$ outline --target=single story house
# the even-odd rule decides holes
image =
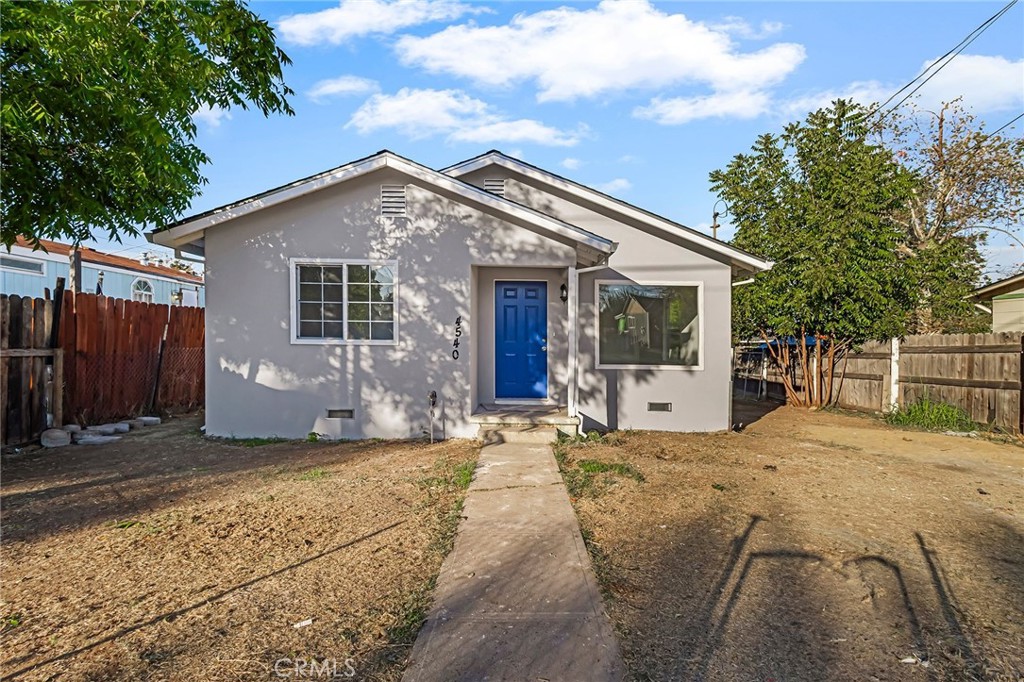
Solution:
[[[977,302],[986,304],[992,315],[992,332],[1015,332],[1024,331],[1024,272],[978,288],[973,292],[972,297]]]
[[[203,307],[205,300],[203,277],[157,263],[143,262],[119,255],[106,253],[85,247],[80,247],[82,266],[82,292],[97,293],[116,298],[156,303]],[[37,298],[43,297],[46,290],[54,291],[58,277],[64,277],[66,286],[70,287],[70,261],[71,245],[48,240],[39,240],[43,249],[34,249],[23,237],[18,237],[10,252],[0,251],[0,291],[5,294]]]
[[[151,241],[205,258],[207,297],[206,431],[209,435],[302,437],[312,432],[336,438],[409,437],[431,432],[450,437],[475,437],[479,423],[542,413],[552,422],[590,429],[722,430],[730,428],[730,308],[732,283],[772,266],[755,255],[494,150],[439,171],[386,151],[189,218],[151,233]],[[649,320],[642,339],[615,320],[633,301]]]

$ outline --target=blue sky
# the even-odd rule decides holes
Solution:
[[[410,0],[393,4],[372,0],[348,0],[328,3],[255,3],[250,6],[275,27],[280,45],[294,61],[285,78],[294,91],[295,117],[270,117],[238,110],[198,112],[199,144],[213,161],[204,171],[210,182],[191,208],[202,211],[387,148],[438,169],[495,147],[698,229],[707,229],[715,199],[708,189],[708,174],[748,148],[759,133],[772,132],[841,94],[869,102],[887,98],[1003,6],[1004,2],[726,3],[664,3],[627,0],[598,3],[476,3],[451,0]],[[1017,4],[919,92],[922,106],[961,96],[991,131],[1024,111],[1024,4]],[[992,271],[1024,262],[1024,250],[1001,238],[993,240],[988,254]],[[154,249],[142,240],[126,240],[123,245],[99,243],[97,247],[132,255]],[[1006,132],[1021,136],[1024,121]]]

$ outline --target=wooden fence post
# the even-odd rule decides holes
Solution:
[[[900,376],[900,338],[893,338],[891,341],[890,360],[888,380],[888,389],[887,404],[883,406],[883,411],[887,413],[895,411],[899,409],[901,405],[900,388],[899,384]]]
[[[63,425],[64,374],[64,351],[60,348],[53,348],[53,364],[51,405],[53,418],[53,428],[61,428]]]

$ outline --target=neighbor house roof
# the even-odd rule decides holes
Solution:
[[[695,246],[725,258],[732,266],[752,272],[766,271],[772,267],[772,263],[728,243],[716,239],[685,226],[594,189],[506,155],[497,150],[493,150],[444,169],[443,173],[457,177],[494,165],[499,166],[574,196],[618,215],[640,221],[667,236],[679,238]]]
[[[971,297],[978,300],[988,300],[994,297],[1014,292],[1024,288],[1024,272],[989,284],[974,290]]]
[[[173,268],[156,264],[145,264],[127,257],[104,253],[87,247],[78,247],[82,255],[82,261],[93,265],[113,267],[140,273],[154,275],[186,282],[203,284],[202,277]],[[40,239],[39,244],[46,253],[58,255],[69,256],[73,246],[67,244],[48,240]],[[33,249],[33,245],[23,238],[19,236],[16,241],[16,245],[24,248]]]
[[[461,197],[469,202],[486,208],[498,214],[533,226],[542,231],[562,237],[594,250],[599,254],[609,255],[615,251],[617,245],[611,241],[536,210],[498,196],[453,177],[421,165],[387,150],[383,150],[371,156],[349,163],[184,219],[146,235],[151,241],[174,248],[201,242],[205,231],[220,224],[349,180],[383,168],[392,168],[425,184]]]

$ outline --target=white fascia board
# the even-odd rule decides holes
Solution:
[[[343,167],[305,182],[286,187],[272,194],[250,201],[204,216],[169,229],[153,233],[152,241],[163,246],[178,248],[197,239],[194,235],[218,224],[267,208],[292,200],[331,185],[359,176],[387,165],[387,158],[382,154],[353,165]]]
[[[775,264],[730,247],[719,241],[695,232],[682,231],[675,224],[610,198],[603,194],[579,184],[570,182],[516,161],[501,154],[492,153],[443,169],[442,173],[458,177],[493,165],[497,165],[543,183],[547,184],[603,207],[647,224],[660,230],[689,241],[727,257],[735,264],[741,264],[755,271],[768,271]]]
[[[309,194],[325,187],[349,180],[384,167],[389,167],[427,184],[462,196],[499,213],[518,218],[545,230],[591,247],[605,254],[613,254],[618,244],[586,232],[569,224],[525,206],[509,201],[459,180],[415,164],[394,155],[383,153],[369,159],[285,188],[273,193],[153,234],[152,242],[175,249],[194,241],[207,229],[221,223]]]

